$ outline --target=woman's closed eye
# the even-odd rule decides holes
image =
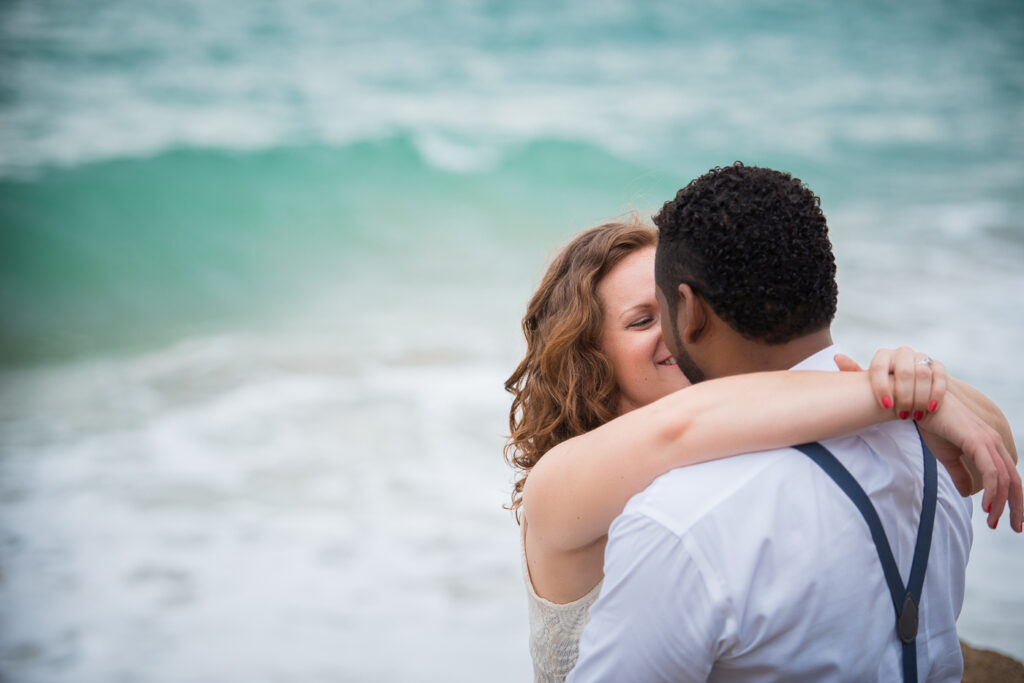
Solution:
[[[654,322],[654,318],[651,316],[645,316],[627,324],[627,328],[632,329],[642,329],[647,327]]]

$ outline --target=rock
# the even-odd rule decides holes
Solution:
[[[964,663],[963,683],[1024,683],[1024,666],[1018,661],[1000,653],[990,650],[976,649],[961,641]]]

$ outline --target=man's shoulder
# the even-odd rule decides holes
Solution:
[[[791,447],[746,454],[705,463],[674,469],[659,477],[643,491],[632,498],[623,511],[623,515],[642,515],[657,522],[675,535],[679,535],[723,506],[729,506],[741,499],[744,505],[756,504],[759,499],[767,500],[780,494],[783,483],[793,476],[793,470],[806,467],[806,459]]]
[[[750,518],[765,521],[780,509],[779,501],[787,500],[785,508],[806,508],[806,499],[817,499],[811,492],[819,489],[833,502],[848,507],[847,500],[827,475],[807,457],[792,447],[757,452],[675,469],[659,477],[646,489],[632,498],[623,511],[623,515],[639,515],[651,519],[676,536],[682,536],[698,525],[732,516],[731,509],[744,509]],[[822,442],[833,452],[870,496],[880,496],[875,506],[896,507],[887,514],[897,520],[901,509],[916,519],[923,474],[920,437],[912,424],[888,422]],[[969,519],[970,500],[962,501],[944,469],[939,470],[939,497]],[[748,521],[744,526],[751,535],[756,533]],[[803,492],[797,499],[791,499],[793,492]]]

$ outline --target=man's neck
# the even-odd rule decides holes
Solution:
[[[770,345],[751,341],[736,335],[727,341],[723,340],[725,348],[720,348],[706,372],[708,378],[765,371],[787,370],[816,353],[833,344],[829,327],[782,344]]]

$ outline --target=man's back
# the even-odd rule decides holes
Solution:
[[[817,465],[796,450],[781,449],[671,471],[633,499],[610,531],[602,593],[582,642],[579,664],[572,680],[851,680],[901,680],[901,663],[893,606],[867,525],[851,501]],[[846,466],[869,495],[880,516],[904,581],[909,573],[920,511],[923,482],[921,449],[916,430],[909,423],[890,423],[822,443]],[[917,648],[920,680],[959,680],[962,664],[955,624],[963,598],[964,572],[971,542],[970,501],[961,498],[940,466],[935,528],[922,598]]]

